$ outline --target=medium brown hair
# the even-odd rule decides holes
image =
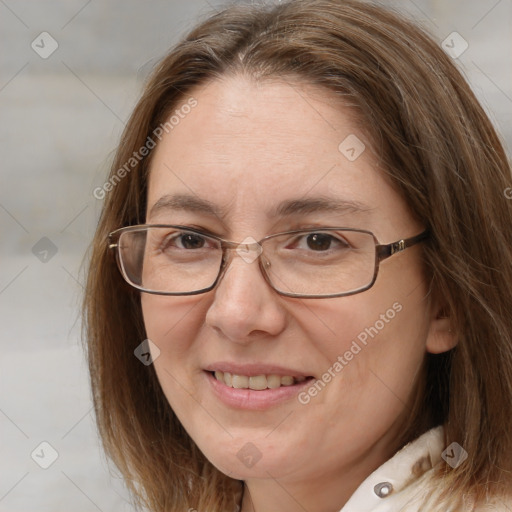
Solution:
[[[445,424],[445,444],[456,441],[470,454],[466,461],[454,470],[441,463],[429,488],[443,491],[436,502],[440,511],[449,496],[472,495],[481,500],[487,491],[494,492],[493,481],[512,488],[512,203],[503,192],[512,185],[510,165],[496,132],[460,72],[435,41],[410,21],[381,7],[354,0],[297,0],[277,5],[231,6],[200,23],[160,62],[149,79],[122,136],[111,170],[111,179],[194,88],[229,74],[245,74],[254,80],[277,79],[301,81],[335,93],[341,101],[357,108],[362,130],[366,131],[382,168],[413,213],[432,234],[422,250],[433,296],[443,300],[459,344],[447,354],[426,356],[424,379],[403,438],[405,444],[436,424]],[[93,243],[84,304],[84,325],[97,425],[106,453],[117,465],[138,502],[157,512],[183,511],[192,508],[214,512],[233,511],[240,498],[241,483],[220,473],[201,453],[177,419],[163,393],[152,366],[143,366],[132,352],[146,338],[138,293],[124,282],[106,240],[109,232],[122,226],[144,222],[150,152],[108,192]]]

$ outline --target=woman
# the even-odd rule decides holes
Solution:
[[[505,195],[512,182],[510,168],[499,138],[460,73],[438,45],[411,23],[382,8],[353,0],[300,0],[272,6],[233,6],[204,21],[164,58],[150,78],[124,132],[109,178],[104,187],[105,203],[93,246],[85,303],[86,335],[98,428],[105,447],[139,502],[153,511],[409,511],[510,510],[512,503],[512,318],[512,203]]]

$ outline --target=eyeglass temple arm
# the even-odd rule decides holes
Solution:
[[[421,233],[415,236],[408,238],[399,240],[395,242],[385,245],[377,245],[377,251],[378,259],[381,261],[389,257],[398,252],[401,252],[406,249],[426,239],[430,236],[430,235],[427,229]]]

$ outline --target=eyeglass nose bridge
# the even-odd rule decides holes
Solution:
[[[263,252],[263,248],[261,242],[254,239],[254,238],[250,236],[245,238],[242,242],[229,242],[229,246],[227,247],[231,252],[235,252],[247,263],[251,263],[255,261]]]
[[[258,241],[250,236],[239,242],[235,242],[224,240],[222,240],[221,245],[223,250],[222,267],[229,265],[232,258],[231,253],[235,253],[247,263],[251,263],[260,257],[263,252],[263,247],[262,243],[265,239]],[[266,261],[265,266],[270,266],[270,263]]]
[[[242,242],[222,241],[223,254],[221,266],[219,273],[215,282],[212,286],[212,288],[216,287],[224,275],[233,258],[233,253],[235,253],[247,263],[250,264],[258,260],[260,270],[265,281],[273,288],[274,288],[266,272],[271,265],[270,261],[265,258],[260,258],[263,252],[263,248],[262,243],[265,239],[258,241],[251,236],[245,238]]]

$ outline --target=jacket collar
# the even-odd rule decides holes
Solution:
[[[440,461],[444,443],[443,426],[433,428],[399,450],[394,456],[377,469],[364,480],[341,510],[340,512],[377,512],[396,511],[399,503],[412,496],[411,492],[416,488],[419,478],[434,467]]]

